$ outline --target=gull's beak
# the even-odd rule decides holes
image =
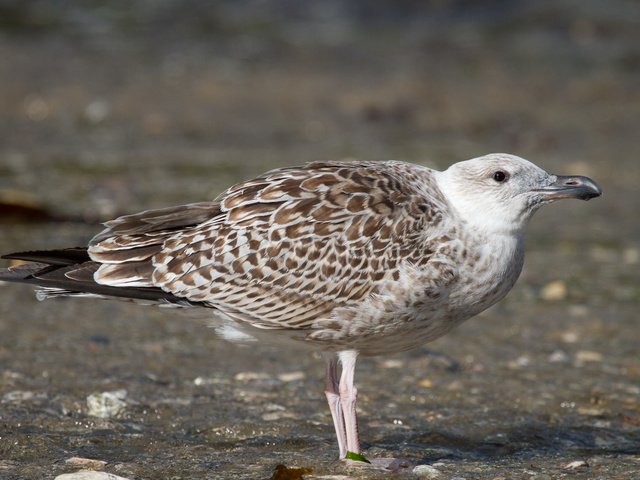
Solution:
[[[586,200],[600,196],[603,192],[600,188],[594,181],[587,177],[583,176],[556,176],[556,181],[549,185],[543,188],[537,189],[535,191],[543,194],[546,199],[553,200],[567,198],[574,198]]]

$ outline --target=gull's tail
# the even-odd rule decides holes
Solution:
[[[38,287],[37,295],[40,300],[54,296],[87,296],[112,297],[156,303],[183,305],[190,303],[156,287],[117,287],[99,284],[94,279],[94,274],[101,264],[90,259],[86,248],[79,247],[57,250],[22,252],[14,253],[0,257],[5,259],[18,260],[24,262],[10,267],[0,269],[0,281],[15,282],[30,284]]]
[[[218,202],[202,202],[191,204],[148,211],[121,217],[106,223],[106,228],[92,239],[87,248],[82,247],[43,251],[34,251],[13,253],[0,258],[23,261],[7,269],[0,269],[0,281],[27,283],[38,287],[38,299],[56,296],[89,296],[110,297],[173,305],[198,305],[163,290],[154,284],[152,258],[161,248],[164,241],[175,233],[213,218],[221,212]]]

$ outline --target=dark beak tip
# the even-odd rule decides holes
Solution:
[[[586,182],[585,183],[585,191],[583,199],[587,201],[593,198],[596,198],[602,196],[602,190],[594,181],[590,179],[585,177]]]
[[[589,192],[585,193],[581,198],[583,200],[588,201],[594,198],[600,197],[602,195],[602,191],[601,190],[597,190],[599,191]]]
[[[554,191],[558,194],[558,198],[575,198],[587,201],[602,195],[602,189],[590,178],[583,176],[557,176],[557,179],[552,186],[551,195]]]

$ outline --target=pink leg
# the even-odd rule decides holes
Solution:
[[[346,435],[347,451],[359,454],[361,453],[356,413],[356,408],[357,390],[354,384],[354,380],[355,366],[358,352],[352,350],[343,351],[338,354],[340,362],[342,366],[342,371],[339,386],[340,401],[344,417],[344,423]]]
[[[339,447],[339,457],[344,458],[347,451],[347,447],[345,431],[345,424],[340,399],[337,369],[338,363],[334,353],[327,353],[323,355],[326,361],[325,393],[331,413]]]

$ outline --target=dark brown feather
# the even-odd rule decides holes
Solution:
[[[0,281],[5,281],[32,284],[47,289],[53,289],[65,294],[90,294],[103,296],[180,304],[196,303],[188,302],[158,288],[142,287],[116,287],[101,285],[93,281],[93,273],[97,270],[99,263],[89,261],[83,263],[70,265],[50,264],[39,262],[32,262],[15,266],[7,269],[0,269]]]

